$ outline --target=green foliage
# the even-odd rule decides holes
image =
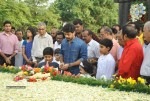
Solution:
[[[99,80],[92,78],[76,77],[69,76],[65,75],[61,75],[57,74],[58,75],[53,75],[53,72],[52,74],[52,80],[62,81],[66,82],[70,82],[80,84],[92,86],[100,86],[110,88],[113,90],[118,89],[121,91],[128,91],[137,92],[150,94],[150,84],[149,86],[145,85],[145,84],[142,79],[139,79],[136,83],[136,81],[133,83],[134,80],[130,79],[131,78],[127,79],[128,80],[122,78],[121,80],[120,78],[121,82],[117,79],[111,80],[99,79]],[[21,71],[19,68],[15,68],[11,66],[5,67],[7,66],[0,66],[0,72],[14,73],[15,74]]]
[[[77,18],[79,18],[83,20],[85,27],[93,30],[96,31],[100,26],[105,24],[111,26],[114,24],[118,23],[118,4],[116,4],[112,1],[114,0],[56,0],[54,4],[57,9],[58,12],[60,13],[61,19],[64,22],[71,22]]]
[[[28,7],[23,3],[21,2],[17,2],[13,0],[1,0],[0,3],[1,1],[0,6],[0,14],[1,12],[0,21],[0,26],[2,26],[3,21],[6,20],[10,20],[13,24],[13,26],[19,26],[17,27],[24,26],[25,26],[30,23],[29,20],[29,19],[31,16],[29,11],[30,11]]]
[[[113,90],[115,89],[119,89],[121,91],[130,91],[144,93],[150,94],[150,87],[144,84],[142,84],[138,82],[135,84],[134,85],[129,83],[123,83],[121,84],[114,80],[107,80],[101,79],[97,80],[92,78],[83,78],[85,77],[75,78],[70,76],[60,75],[56,75],[58,76],[53,76],[52,79],[53,80],[68,82],[71,82],[81,84],[92,86],[98,86],[107,87],[111,87],[113,84]]]
[[[113,82],[111,80],[107,80],[107,81],[103,79],[98,80],[91,78],[85,78],[83,77],[77,78],[69,76],[61,75],[56,75],[58,76],[53,76],[52,79],[53,80],[61,81],[70,82],[81,84],[93,86],[101,86],[102,85],[104,87],[109,87],[109,85]]]
[[[0,66],[0,72],[12,73],[15,74],[21,71],[19,68],[15,68],[7,67]]]
[[[48,4],[49,0],[0,0],[0,25],[2,30],[2,24],[4,20],[8,20],[12,21],[13,26],[15,26],[17,30],[18,28],[23,29],[24,32],[28,26],[32,26],[36,27],[39,22],[46,22],[47,24],[47,29],[49,32],[51,28],[54,27],[61,28],[63,23],[66,22],[71,22],[71,23],[77,18],[79,18],[83,20],[85,28],[88,28],[94,31],[96,31],[101,25],[106,24],[111,26],[112,25],[118,23],[118,4],[116,4],[112,1],[114,0],[55,0],[55,2],[51,4]]]

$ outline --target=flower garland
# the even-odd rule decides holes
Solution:
[[[129,91],[140,92],[150,94],[150,85],[147,86],[145,83],[146,83],[145,79],[139,77],[137,81],[131,78],[125,79],[121,77],[116,77],[112,80],[99,79],[99,80],[91,78],[80,77],[71,75],[71,73],[69,72],[64,72],[63,76],[58,70],[58,69],[51,67],[44,66],[41,68],[33,68],[29,66],[26,65],[19,68],[16,68],[12,66],[0,66],[0,72],[17,73],[17,77],[16,75],[13,80],[17,82],[20,81],[34,82],[41,81],[46,81],[51,79],[52,80],[60,81],[71,82],[81,84],[93,86],[98,86],[107,87],[113,89],[117,89],[125,91]]]
[[[135,92],[129,92],[116,90],[112,90],[107,88],[103,88],[102,86],[93,86],[83,85],[75,83],[60,81],[52,80],[46,81],[42,81],[34,83],[27,82],[26,80],[20,80],[19,82],[15,82],[12,80],[15,75],[16,74],[6,73],[0,73],[0,90],[1,92],[0,101],[125,101],[123,100],[130,101],[149,101],[150,96],[147,94]],[[24,87],[26,88],[20,88],[20,86]],[[8,87],[12,87],[13,88],[8,88]],[[81,79],[84,81],[86,80]],[[80,78],[75,78],[78,79]]]
[[[146,11],[146,7],[142,4],[144,3],[139,3],[141,4],[132,4],[130,10],[130,18],[132,22],[134,22],[140,20],[141,20],[141,19],[146,13],[145,9]]]

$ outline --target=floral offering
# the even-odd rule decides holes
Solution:
[[[139,3],[141,4],[135,4],[131,5],[130,11],[131,21],[134,22],[140,20],[141,20],[142,16],[146,14],[146,7],[142,4],[144,3]]]

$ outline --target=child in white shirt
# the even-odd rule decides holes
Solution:
[[[58,49],[55,49],[54,53],[53,62],[55,62],[59,64],[60,66],[61,57],[62,59],[60,52],[60,48],[56,48]]]
[[[100,41],[100,51],[101,55],[98,60],[97,68],[96,79],[104,78],[107,79],[111,79],[113,74],[115,73],[115,64],[116,64],[114,59],[113,56],[108,52],[112,49],[113,45],[112,40],[108,39],[104,39]]]

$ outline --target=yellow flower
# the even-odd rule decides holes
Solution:
[[[136,83],[136,80],[132,80],[131,83],[133,85],[137,84]]]
[[[126,80],[128,81],[126,82],[131,83],[132,79],[131,77]]]
[[[7,67],[9,68],[9,70],[13,69],[15,67],[12,66]]]
[[[146,80],[140,77],[138,77],[138,82],[142,83],[140,84],[145,84],[146,82]]]
[[[112,84],[111,83],[110,88],[114,88],[114,85]]]
[[[118,80],[118,83],[121,84],[122,83],[121,80]]]
[[[25,75],[28,75],[28,72],[26,71],[22,73]]]
[[[130,78],[127,79],[127,83],[131,84],[132,85],[136,84],[136,80],[135,80],[130,77]]]
[[[140,77],[139,76],[137,80],[139,81],[143,78]]]
[[[6,63],[5,64],[4,62],[3,67],[6,68]]]

